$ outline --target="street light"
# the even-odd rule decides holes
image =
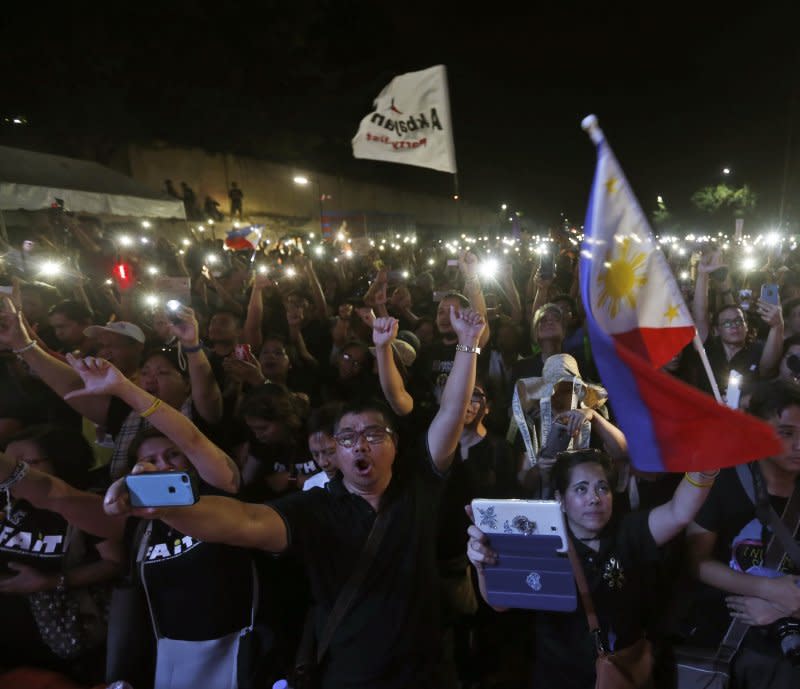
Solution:
[[[319,220],[321,237],[324,238],[325,234],[324,229],[323,216],[324,212],[323,207],[323,196],[321,192],[321,187],[319,178],[315,176],[313,180],[316,184],[318,202],[319,206]],[[293,178],[294,183],[303,187],[308,186],[311,180],[307,177],[303,175],[298,175]]]
[[[730,175],[731,173],[731,172],[730,168],[726,167],[722,169],[723,176],[724,175]]]

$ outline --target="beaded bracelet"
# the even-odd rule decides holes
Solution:
[[[0,482],[0,490],[6,491],[25,477],[29,469],[29,465],[25,462],[19,461],[12,472],[4,481]]]
[[[142,418],[146,418],[153,414],[160,406],[162,404],[162,400],[156,397],[150,407],[143,411],[138,414]]]

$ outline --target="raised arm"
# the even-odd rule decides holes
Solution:
[[[712,474],[697,472],[688,472],[676,489],[670,501],[652,510],[649,515],[648,522],[651,533],[657,545],[662,545],[668,542],[691,523],[705,501],[719,471]]]
[[[380,383],[384,396],[395,414],[399,416],[406,416],[412,412],[414,404],[413,399],[406,389],[401,375],[396,365],[392,343],[396,340],[399,324],[396,319],[389,317],[372,319],[373,339]]]
[[[464,294],[469,300],[471,309],[481,316],[485,325],[477,346],[484,347],[488,343],[490,335],[490,330],[488,324],[488,318],[486,305],[477,270],[478,268],[478,261],[476,256],[470,252],[462,252],[459,256],[459,267],[464,278]]]
[[[315,308],[316,314],[316,318],[324,321],[329,316],[329,310],[321,284],[317,276],[310,258],[306,256],[300,256],[295,259],[296,264],[302,269],[304,274],[307,279],[310,291]]]
[[[693,307],[695,324],[701,341],[705,342],[710,331],[709,300],[709,289],[710,273],[720,267],[722,263],[721,256],[717,250],[702,257],[697,266],[697,271]]]
[[[183,533],[207,542],[223,543],[245,548],[254,548],[275,553],[283,552],[288,546],[289,537],[286,525],[280,515],[268,505],[246,503],[232,498],[212,496],[201,497],[197,503],[191,506],[174,508],[131,508],[128,491],[123,478],[113,484],[106,493],[104,504],[106,511],[113,515],[131,515],[151,519],[158,519]],[[153,464],[139,463],[134,468],[132,473],[137,474],[155,470]]]
[[[264,307],[263,306],[263,291],[273,283],[268,276],[260,274],[256,274],[253,284],[247,310],[246,318],[243,330],[243,342],[250,344],[253,351],[259,351],[263,342],[262,328]]]
[[[451,324],[458,338],[458,343],[453,365],[442,393],[439,409],[427,432],[428,447],[433,461],[438,471],[444,473],[449,469],[462,432],[465,412],[474,388],[477,364],[477,346],[485,327],[485,321],[481,315],[470,309],[458,310],[451,305],[450,310]]]
[[[177,445],[197,470],[203,482],[230,493],[238,492],[240,485],[240,475],[237,465],[229,456],[213,443],[188,419],[177,410],[166,404],[125,378],[115,367],[105,360],[91,357],[79,360],[69,355],[68,360],[83,380],[85,388],[68,394],[69,398],[100,394],[117,396],[139,413],[149,413],[147,417],[149,422]]]
[[[759,363],[759,373],[761,378],[770,378],[777,375],[783,349],[784,331],[784,324],[781,305],[768,304],[760,300],[757,303],[757,310],[762,319],[769,325],[769,331]]]
[[[191,386],[192,400],[197,411],[204,420],[211,424],[216,424],[222,419],[223,411],[223,405],[222,394],[211,367],[209,360],[200,344],[198,323],[193,309],[182,305],[175,315],[181,320],[170,325],[170,332],[178,338],[182,346],[186,358]]]
[[[25,326],[21,312],[17,310],[12,301],[4,295],[3,300],[4,309],[0,313],[0,343],[10,349],[19,353],[32,372],[60,396],[64,397],[69,393],[82,387],[81,378],[70,366],[47,352],[33,337],[29,329]],[[99,396],[91,399],[81,399],[70,402],[71,406],[83,416],[100,425],[105,425],[110,401],[110,396]]]

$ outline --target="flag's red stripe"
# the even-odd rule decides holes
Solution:
[[[782,446],[773,428],[759,419],[721,405],[711,396],[657,369],[618,342],[615,347],[617,355],[628,367],[636,380],[639,396],[649,411],[665,470],[678,472],[716,469],[770,456],[782,452]],[[620,414],[625,412],[617,406]]]
[[[682,327],[654,328],[642,327],[623,333],[613,334],[614,339],[631,351],[649,361],[654,367],[659,368],[668,362],[690,342],[694,336],[694,326],[684,326]]]

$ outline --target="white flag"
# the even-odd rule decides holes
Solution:
[[[445,66],[439,65],[424,70],[408,73],[396,77],[383,90],[374,102],[375,111],[363,118],[352,142],[354,157],[414,165],[456,174],[456,164]]]

